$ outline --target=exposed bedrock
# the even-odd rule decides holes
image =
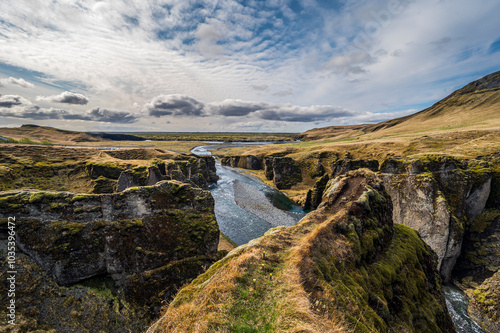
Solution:
[[[387,160],[380,166],[381,176],[391,196],[394,207],[394,221],[409,226],[418,231],[423,239],[438,255],[438,267],[442,278],[446,281],[450,280],[451,272],[461,251],[465,228],[467,223],[474,220],[483,210],[489,195],[491,186],[491,172],[487,163],[475,161],[465,161],[448,158],[426,159],[402,161],[392,160]]]
[[[266,332],[454,332],[454,326],[447,311],[436,266],[436,256],[412,228],[392,223],[392,202],[381,180],[372,172],[358,171],[338,178],[330,183],[323,202],[316,211],[309,214],[294,226],[271,229],[263,236],[235,249],[181,291],[165,310],[162,318],[152,325],[148,332],[185,332],[194,328],[198,332],[254,331]]]
[[[227,166],[235,167],[253,170],[258,170],[262,169],[262,160],[257,157],[253,155],[246,155],[242,156],[228,156],[221,158],[221,164]]]
[[[60,285],[67,285],[99,275],[108,274],[119,284],[126,284],[131,276],[164,266],[179,263],[182,259],[202,256],[206,258],[216,256],[219,233],[213,210],[213,199],[209,192],[190,185],[174,181],[162,181],[154,186],[134,188],[126,190],[122,193],[81,195],[63,192],[32,192],[24,191],[0,193],[0,217],[3,221],[2,228],[8,216],[16,216],[17,244],[21,250],[34,260]]]
[[[189,182],[204,189],[208,189],[210,185],[218,180],[216,173],[215,160],[212,156],[197,156],[179,155],[176,160],[164,161],[159,161],[148,167],[136,167],[130,170],[126,170],[119,173],[117,184],[117,191],[120,192],[128,188],[133,187],[149,185],[153,185],[158,182],[164,180],[175,180],[183,182]]]

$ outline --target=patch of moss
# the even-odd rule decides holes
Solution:
[[[474,233],[483,233],[491,224],[496,218],[500,216],[500,209],[487,209],[480,214],[471,224],[469,228],[471,228],[469,230]]]
[[[76,195],[71,198],[71,202],[86,201],[88,201],[96,198],[96,196],[95,195],[87,194],[80,194]]]
[[[102,176],[112,179],[118,179],[122,171],[124,171],[125,167],[121,165],[116,164],[109,162],[102,163],[94,162],[87,162],[86,167],[87,171],[91,178],[96,179]]]
[[[103,176],[99,176],[97,179],[93,180],[93,188],[92,193],[98,194],[103,193],[112,193],[116,191],[117,183],[117,181],[115,180],[110,179]]]

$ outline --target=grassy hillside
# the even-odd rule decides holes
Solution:
[[[356,139],[360,138],[369,139],[377,139],[389,136],[412,137],[417,136],[422,133],[428,134],[445,133],[449,131],[458,132],[460,136],[468,136],[463,132],[476,131],[494,131],[500,129],[500,72],[496,72],[469,84],[451,94],[431,107],[411,115],[386,121],[371,125],[358,125],[320,128],[304,132],[301,136],[303,140],[323,140],[327,139],[340,140],[348,138]]]
[[[392,224],[392,206],[387,204],[390,199],[374,174],[354,173],[331,185],[329,199],[322,208],[308,215],[295,227],[273,229],[264,236],[236,249],[183,289],[166,309],[162,318],[150,328],[149,332],[373,332],[452,332],[453,326],[446,311],[432,253],[414,231],[405,226]]]
[[[48,143],[69,145],[84,142],[95,142],[102,141],[102,139],[96,136],[81,132],[65,130],[45,126],[29,125],[23,125],[18,128],[0,128],[0,136],[22,142],[23,139],[28,139],[35,143]]]

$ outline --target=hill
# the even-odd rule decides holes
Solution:
[[[438,277],[434,269],[435,256],[414,231],[402,225],[393,224],[390,199],[379,179],[372,173],[359,172],[342,178],[332,184],[322,207],[308,215],[295,226],[276,228],[259,238],[234,250],[178,293],[161,318],[147,331],[151,333],[170,332],[453,332],[454,328],[445,306]]]
[[[17,128],[0,128],[0,135],[5,138],[10,138],[17,141],[25,139],[28,139],[35,142],[46,142],[56,144],[65,144],[65,145],[83,142],[94,142],[103,141],[103,139],[96,135],[88,133],[75,131],[64,130],[46,126],[42,126],[27,124]]]
[[[366,125],[336,126],[314,129],[301,133],[302,140],[337,139],[351,138],[362,135],[371,134],[367,137],[374,138],[390,135],[430,132],[430,133],[449,130],[473,130],[496,129],[500,128],[500,71],[486,76],[476,81],[470,83],[428,108],[411,115],[385,121],[377,124]]]

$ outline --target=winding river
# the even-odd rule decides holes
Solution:
[[[219,178],[217,184],[213,186],[211,190],[215,203],[215,214],[221,231],[237,244],[241,245],[261,236],[269,229],[279,225],[290,225],[290,221],[282,223],[272,220],[260,217],[246,209],[241,207],[245,205],[236,203],[235,189],[239,189],[242,184],[247,188],[258,191],[264,195],[256,198],[271,203],[275,208],[287,213],[296,224],[305,214],[301,207],[295,205],[282,193],[266,185],[259,180],[245,176],[241,171],[223,165],[217,160],[216,167]],[[456,331],[460,333],[485,333],[483,329],[467,315],[468,299],[458,288],[446,284],[443,288],[449,312],[456,327]],[[210,149],[244,146],[251,145],[252,143],[235,143],[233,144],[200,146],[193,149],[192,153],[199,155],[211,155]],[[264,143],[253,143],[255,145]]]

